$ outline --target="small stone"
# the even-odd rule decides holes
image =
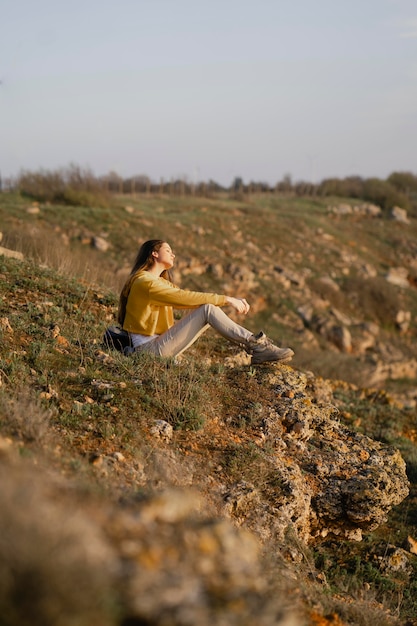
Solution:
[[[14,258],[19,260],[23,260],[24,258],[23,253],[13,250],[6,248],[0,246],[0,255],[2,255],[9,258]]]
[[[397,206],[396,206],[392,208],[390,215],[391,219],[400,222],[407,224],[411,223],[410,222],[407,215],[407,211]]]
[[[36,215],[40,213],[40,209],[39,206],[34,205],[29,207],[26,210],[27,213],[32,215]]]
[[[410,536],[408,536],[407,539],[407,550],[413,554],[417,555],[417,540],[414,539]]]
[[[164,420],[156,420],[151,428],[151,433],[158,438],[167,443],[172,440],[173,434],[173,429],[171,425]]]
[[[69,346],[69,342],[66,338],[61,335],[57,335],[59,336],[56,336],[56,342],[59,346],[63,347],[67,347]]]
[[[102,252],[106,252],[110,247],[110,243],[105,239],[102,237],[96,236],[92,238],[92,246],[96,249]]]
[[[394,285],[398,286],[402,288],[407,288],[410,286],[408,280],[408,270],[403,267],[397,267],[395,268],[390,268],[388,272],[385,277],[388,282]]]
[[[0,318],[0,328],[4,331],[12,334],[14,332],[12,326],[11,326],[8,318],[7,317],[4,317]]]

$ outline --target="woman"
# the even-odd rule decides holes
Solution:
[[[129,331],[135,351],[147,352],[163,357],[175,357],[185,351],[210,326],[227,339],[242,346],[252,356],[251,363],[256,364],[273,361],[289,361],[295,353],[289,348],[280,348],[274,345],[262,331],[256,336],[229,318],[220,307],[231,305],[239,314],[247,314],[250,307],[246,300],[229,296],[185,290],[178,288],[169,281],[169,270],[173,267],[175,256],[169,244],[162,240],[151,240],[145,242],[140,248],[129,277],[122,290],[119,303],[118,319],[124,330]],[[174,324],[173,309],[192,309],[182,319]]]

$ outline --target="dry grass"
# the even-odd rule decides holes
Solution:
[[[43,443],[49,433],[51,415],[52,411],[41,406],[39,400],[30,388],[21,387],[23,388],[15,390],[13,396],[0,394],[0,423],[2,432],[27,442]]]
[[[163,230],[173,235],[179,258],[187,257],[178,275],[184,287],[234,290],[239,280],[227,266],[246,266],[261,282],[249,289],[250,297],[260,308],[245,320],[255,330],[259,324],[296,346],[300,325],[294,308],[303,291],[293,284],[286,291],[274,282],[277,274],[268,266],[271,260],[298,274],[307,268],[313,272],[310,287],[318,292],[319,276],[334,271],[342,290],[336,295],[322,287],[321,296],[330,300],[331,305],[381,320],[383,338],[407,346],[415,336],[414,325],[407,337],[400,338],[390,323],[394,305],[417,312],[415,292],[402,293],[379,278],[369,281],[342,274],[336,251],[321,255],[323,243],[316,235],[317,227],[343,233],[340,249],[355,238],[357,254],[366,245],[368,259],[372,224],[328,223],[324,205],[298,200],[259,207],[256,200],[245,202],[205,200],[185,205],[176,199],[136,199],[132,218],[119,207],[111,211],[72,210],[72,217],[63,211],[62,228],[69,233],[69,246],[63,247],[55,229],[63,207],[41,207],[35,232],[22,202],[0,211],[6,241],[22,247],[28,255],[50,268],[0,258],[0,318],[7,318],[12,331],[1,327],[0,370],[1,374],[0,431],[19,444],[23,456],[43,463],[42,447],[50,453],[59,448],[52,463],[71,478],[73,492],[85,489],[79,478],[97,486],[114,507],[121,497],[136,501],[147,487],[142,471],[147,468],[152,486],[195,480],[209,493],[209,476],[222,464],[231,480],[247,479],[267,491],[279,487],[266,454],[249,442],[262,420],[263,390],[248,369],[225,369],[223,360],[237,351],[207,332],[179,366],[167,360],[131,359],[101,351],[100,340],[105,326],[112,322],[118,296],[107,288],[136,252],[138,240]],[[16,587],[11,586],[9,569],[1,567],[2,611],[11,626],[27,623],[28,615],[39,615],[39,623],[67,626],[118,623],[102,602],[108,591],[107,573],[97,574],[97,561],[81,562],[85,543],[96,530],[88,512],[88,522],[65,520],[65,509],[77,510],[79,499],[48,504],[44,488],[11,471],[4,479],[0,496],[5,501],[0,561],[14,565]],[[303,603],[331,624],[332,615],[349,625],[395,625],[396,611],[404,622],[413,615],[413,598],[400,598],[401,584],[390,597],[378,578],[365,595],[359,590],[369,571],[340,571],[347,567],[336,546],[331,550],[341,569],[336,572],[329,562],[318,563],[309,555],[304,569],[295,565],[299,586],[313,575],[314,584],[306,583]],[[372,404],[366,398],[360,406],[352,391],[338,399],[341,413],[361,414],[362,424],[374,436],[391,436],[393,445],[402,445],[415,479],[415,446],[411,441],[408,448],[386,424],[389,419],[405,428],[413,417],[407,412],[394,413],[378,396]],[[347,373],[362,382],[355,358],[328,349],[320,337],[320,348],[298,350],[295,364],[336,379]],[[402,234],[408,244],[395,249],[400,232],[396,225],[382,223],[378,265],[381,273],[388,258],[402,264],[402,250],[412,251],[414,227]],[[157,447],[149,435],[153,420],[163,417],[176,428],[172,448]],[[98,219],[112,246],[107,255],[80,244],[80,230],[93,232]],[[415,532],[413,501],[409,503],[410,515],[401,509],[392,538]],[[215,260],[225,269],[221,277],[203,270]],[[233,233],[229,244],[219,245],[219,231]],[[315,580],[318,571],[324,571],[329,587]],[[126,467],[114,461],[118,452],[128,459]],[[33,492],[22,507],[16,495]],[[24,237],[18,243],[16,220],[20,220]],[[22,608],[14,605],[15,591],[23,596]],[[71,231],[70,221],[79,219],[84,226]],[[197,235],[191,228],[200,223],[206,234]],[[28,532],[28,517],[33,520],[33,535]],[[25,550],[32,570],[25,571]],[[86,590],[93,591],[94,605]]]

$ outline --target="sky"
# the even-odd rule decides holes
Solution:
[[[289,174],[294,181],[320,182],[323,178],[354,176],[386,178],[392,171],[417,171],[417,0],[116,0],[0,0],[0,174],[4,177],[17,175],[21,170],[57,169],[74,163],[101,176],[113,171],[124,177],[146,175],[155,181],[182,177],[191,182],[214,180],[228,186],[236,178],[274,184]]]

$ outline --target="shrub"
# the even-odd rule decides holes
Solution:
[[[17,184],[21,194],[30,198],[43,202],[52,202],[77,206],[95,206],[108,207],[110,197],[100,181],[88,169],[82,170],[79,166],[71,165],[67,168],[51,171],[41,170],[37,172],[23,171],[18,178]]]
[[[366,179],[364,183],[363,196],[365,200],[372,202],[387,210],[397,205],[404,209],[409,209],[410,205],[409,199],[405,194],[398,190],[390,183],[377,178],[369,178],[371,179]]]
[[[43,409],[35,399],[33,399],[29,391],[23,389],[17,392],[15,396],[5,395],[0,395],[0,422],[3,432],[5,431],[26,441],[41,442],[47,433],[49,425],[50,416],[50,412]]]

